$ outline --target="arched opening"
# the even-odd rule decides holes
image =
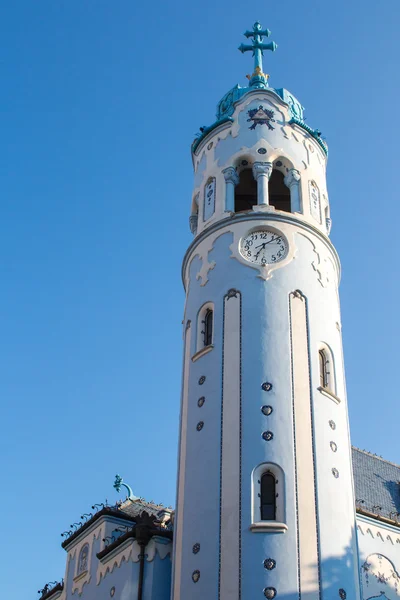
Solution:
[[[275,168],[272,172],[269,182],[269,204],[278,210],[289,212],[291,212],[290,189],[284,184],[284,176],[282,172],[276,169]]]
[[[235,188],[235,212],[241,212],[251,210],[257,203],[257,182],[255,181],[251,167],[241,171],[239,175],[239,182]]]
[[[88,569],[89,548],[89,544],[85,544],[81,550],[79,554],[78,565],[77,573],[78,575],[83,573],[87,571]]]
[[[328,386],[328,380],[329,374],[328,367],[329,363],[328,359],[324,350],[319,350],[319,357],[320,379],[320,386],[326,389],[330,386]]]
[[[214,339],[214,305],[210,302],[206,302],[200,309],[198,313],[197,320],[196,347],[196,353],[201,351],[206,348],[210,349],[213,347]]]
[[[260,491],[260,512],[262,521],[276,520],[276,483],[274,475],[270,472],[267,472],[263,474],[261,478]]]
[[[204,347],[208,346],[212,344],[213,328],[213,312],[211,309],[207,309],[204,319],[203,323],[204,327],[203,332],[202,332],[204,336]]]
[[[319,349],[319,368],[320,384],[320,388],[327,390],[331,392],[336,393],[336,389],[334,371],[334,366],[332,353],[328,347],[325,345]]]

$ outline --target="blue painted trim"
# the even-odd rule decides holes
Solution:
[[[328,155],[328,148],[326,143],[321,139],[319,130],[315,130],[310,127],[302,121],[298,119],[293,117],[289,122],[289,126],[291,124],[295,124],[297,125],[309,133],[317,142],[320,146],[324,152],[327,157]]]
[[[191,149],[193,153],[194,153],[201,142],[208,134],[220,125],[226,123],[235,121],[234,120],[234,119],[230,117],[226,117],[221,119],[220,119],[213,123],[211,126],[204,128],[198,138],[196,138],[192,144]]]

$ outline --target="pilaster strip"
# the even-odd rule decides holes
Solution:
[[[184,360],[182,384],[182,395],[180,425],[179,456],[177,502],[174,554],[173,595],[174,600],[181,600],[181,590],[183,542],[184,505],[186,461],[187,437],[188,394],[189,382],[189,371],[191,351],[191,324],[189,320],[185,330],[184,355]]]
[[[221,448],[220,533],[219,588],[219,600],[241,599],[240,587],[241,557],[240,551],[241,537],[241,483],[240,479],[241,441],[241,294],[236,290],[231,290],[224,296],[223,343],[222,405]]]
[[[297,291],[289,295],[291,348],[292,364],[292,388],[294,440],[295,447],[297,522],[298,549],[299,589],[299,599],[320,600],[321,596],[319,565],[316,486],[315,475],[313,419],[311,395],[307,302],[305,296]]]

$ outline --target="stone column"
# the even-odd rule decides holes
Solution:
[[[292,167],[289,171],[285,177],[284,180],[285,185],[290,189],[291,207],[291,212],[301,212],[300,193],[300,184],[299,186],[300,178],[300,172]]]
[[[271,175],[273,165],[269,162],[255,162],[253,165],[253,175],[257,182],[257,205],[269,205],[269,198],[268,187],[269,179]]]
[[[226,185],[225,210],[229,212],[235,212],[235,187],[239,182],[239,178],[235,169],[235,168],[231,166],[223,170],[223,174],[225,179]]]

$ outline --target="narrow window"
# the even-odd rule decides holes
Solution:
[[[262,475],[261,480],[261,508],[260,506],[261,520],[263,521],[272,520],[276,520],[276,481],[274,476],[271,472],[267,472]]]
[[[81,550],[79,555],[78,566],[78,571],[77,573],[78,575],[87,571],[88,569],[89,546],[86,544]]]
[[[208,346],[212,344],[213,324],[213,312],[211,309],[207,309],[206,313],[205,314],[203,323],[204,327],[203,331],[202,332],[204,336],[204,347]]]
[[[239,182],[235,188],[235,212],[241,212],[251,210],[257,203],[257,183],[253,175],[252,169],[246,168],[239,173]]]
[[[319,352],[320,377],[320,386],[325,389],[327,389],[330,387],[329,384],[330,377],[329,364],[330,362],[325,351],[321,349]]]
[[[278,170],[274,169],[272,172],[269,182],[269,204],[277,209],[282,211],[291,212],[291,207],[290,192],[289,188],[285,185],[284,180],[284,176],[282,172]]]

